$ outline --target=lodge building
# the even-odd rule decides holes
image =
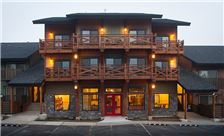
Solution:
[[[162,15],[156,14],[132,13],[77,13],[65,15],[67,17],[55,17],[33,20],[33,24],[44,24],[45,28],[44,35],[44,39],[40,39],[38,43],[1,43],[2,53],[1,59],[2,61],[2,75],[1,79],[2,85],[2,113],[16,113],[37,108],[41,113],[46,113],[48,118],[63,118],[89,120],[100,119],[105,116],[126,116],[130,119],[150,119],[154,117],[176,117],[178,111],[193,111],[205,116],[223,118],[224,116],[224,97],[223,93],[224,65],[224,48],[216,46],[212,47],[184,46],[184,42],[177,39],[178,35],[178,26],[190,26],[189,22],[180,21],[168,19],[162,19]],[[213,79],[213,83],[200,75],[205,75]],[[8,78],[4,77],[13,74],[13,77]],[[24,69],[20,72],[21,64]],[[217,55],[212,55],[215,51]],[[210,58],[206,58],[207,54]]]
[[[46,111],[49,118],[66,118],[89,119],[99,119],[104,116],[119,115],[127,116],[130,119],[146,119],[150,116],[175,116],[178,109],[177,92],[177,85],[179,69],[178,68],[178,56],[183,54],[183,46],[184,42],[177,39],[177,26],[189,26],[191,23],[167,19],[161,19],[162,15],[156,14],[130,13],[76,13],[66,15],[66,17],[58,17],[46,18],[32,21],[35,24],[45,24],[45,38],[39,41],[40,46],[39,53],[44,57],[44,77],[45,83],[43,87],[44,95],[44,102],[46,105]]]

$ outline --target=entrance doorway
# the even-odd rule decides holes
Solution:
[[[120,94],[106,94],[105,99],[106,104],[105,105],[105,115],[113,115],[111,116],[116,115],[121,115],[122,113],[122,95]]]
[[[32,102],[35,103],[39,103],[40,101],[40,99],[39,94],[40,94],[37,86],[35,86],[34,88],[33,86],[32,97]]]

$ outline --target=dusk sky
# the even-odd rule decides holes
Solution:
[[[37,25],[32,24],[32,20],[49,17],[59,16],[64,16],[69,13],[86,12],[104,12],[106,8],[106,12],[129,12],[146,13],[163,14],[163,18],[167,18],[191,22],[191,26],[183,26],[178,28],[178,39],[182,40],[183,38],[185,41],[185,45],[224,45],[223,38],[223,22],[223,2],[220,0],[214,0],[214,2],[205,0],[207,2],[202,2],[198,1],[194,2],[192,0],[181,2],[177,2],[173,1],[164,3],[165,2],[146,2],[139,0],[139,2],[91,2],[84,0],[82,0],[86,2],[69,2],[70,0],[58,2],[51,2],[54,0],[48,0],[48,2],[41,0],[43,2],[38,2],[35,0],[32,2],[26,2],[29,0],[24,0],[20,2],[16,2],[3,0],[3,3],[1,3],[1,32],[1,42],[33,42],[33,41],[37,42],[39,39],[44,37],[44,25]],[[119,0],[112,0],[117,1]]]

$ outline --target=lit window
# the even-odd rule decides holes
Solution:
[[[144,94],[129,94],[128,97],[129,110],[143,110],[144,108]]]
[[[169,94],[155,94],[154,101],[154,107],[157,108],[169,108]]]
[[[83,110],[92,111],[98,111],[99,107],[98,94],[98,88],[84,88],[83,91]]]
[[[70,96],[68,95],[55,95],[55,110],[58,111],[68,110],[69,108]]]

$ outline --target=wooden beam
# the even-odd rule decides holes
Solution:
[[[215,94],[212,94],[212,115],[214,119],[216,117],[215,113],[216,115],[215,110],[215,96],[216,98]]]
[[[184,101],[185,99],[184,106],[184,119],[187,119],[187,94],[185,89],[184,94]]]
[[[14,98],[13,93],[14,87],[10,87],[11,90],[10,93],[11,91],[10,96],[10,113],[13,114],[13,110],[14,102]]]
[[[122,105],[123,112],[122,110],[122,115],[125,115],[123,116],[127,115],[128,111],[128,82],[125,81],[124,83],[123,90],[123,95],[122,100],[123,98],[122,102],[123,100],[123,107]]]
[[[42,94],[42,87],[38,87],[38,88],[40,95],[40,114],[42,114],[42,106],[43,108],[42,104],[43,100],[41,99],[43,99]]]

